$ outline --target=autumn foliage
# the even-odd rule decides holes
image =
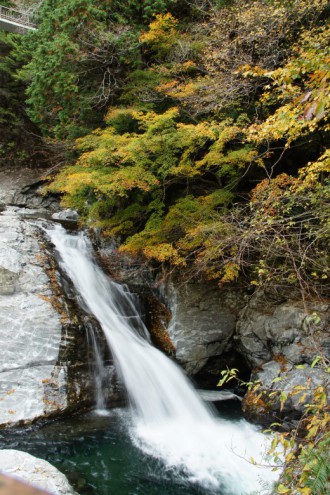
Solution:
[[[116,240],[120,251],[166,273],[175,270],[183,276],[216,279],[220,287],[235,283],[250,290],[300,298],[307,308],[308,298],[329,298],[329,191],[330,154],[329,149],[329,106],[330,57],[329,2],[325,0],[153,0],[141,1],[44,0],[41,5],[38,30],[23,37],[2,34],[0,41],[3,51],[0,72],[4,87],[0,92],[0,127],[13,137],[0,147],[0,158],[6,158],[20,141],[27,122],[30,134],[41,135],[52,151],[52,170],[43,193],[55,192],[61,194],[63,205],[79,210],[82,225],[99,229],[102,235]],[[299,477],[294,474],[279,487],[279,493],[298,493],[312,495],[299,463],[306,453],[306,471],[315,475],[313,453],[308,445],[302,456],[294,450],[294,472],[298,464]],[[324,400],[322,393],[310,410],[322,424]],[[314,445],[322,445],[321,457],[329,441],[323,438]]]
[[[329,135],[329,26],[324,22],[325,2],[255,2],[236,2],[219,10],[211,9],[193,23],[175,18],[171,13],[160,13],[140,35],[143,56],[149,61],[143,72],[151,76],[143,91],[138,82],[133,90],[129,80],[116,106],[112,106],[105,118],[106,125],[75,142],[80,157],[57,176],[47,190],[62,192],[64,205],[79,209],[83,219],[91,226],[101,227],[104,235],[121,239],[120,250],[156,263],[166,263],[219,280],[220,285],[243,279],[256,288],[272,285],[284,290],[298,290],[303,298],[327,293],[329,280],[327,247],[329,232],[326,213],[329,207],[329,154],[327,150]],[[138,79],[143,71],[139,69],[129,76]]]

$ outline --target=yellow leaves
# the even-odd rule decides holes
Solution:
[[[280,494],[287,494],[291,492],[291,489],[282,484],[279,484],[277,488],[277,492]]]
[[[68,173],[65,178],[65,185],[64,183],[62,187],[60,187],[61,192],[64,192],[68,194],[72,194],[77,190],[82,187],[84,187],[87,185],[92,185],[93,181],[91,175],[87,172],[78,172],[76,173]],[[60,178],[59,181],[61,180]]]
[[[270,72],[266,72],[259,68],[242,67],[243,75],[253,77],[258,77],[262,75],[269,78],[271,82],[267,89],[271,87],[272,91],[265,91],[261,99],[262,104],[274,106],[275,100],[280,107],[263,122],[250,127],[248,136],[249,140],[259,144],[265,141],[276,141],[282,139],[287,139],[287,147],[294,141],[307,134],[315,131],[319,126],[324,127],[330,108],[330,87],[329,83],[330,65],[330,58],[328,54],[328,46],[330,39],[330,32],[329,25],[303,34],[299,43],[295,46],[293,55],[284,66]]]
[[[158,91],[166,93],[170,93],[174,87],[175,89],[179,83],[179,81],[177,80],[174,80],[158,85],[156,88]]]
[[[245,77],[261,77],[268,76],[269,72],[262,68],[258,66],[251,67],[248,63],[244,65],[239,67],[236,73],[240,74]]]
[[[319,181],[321,175],[330,173],[330,150],[326,150],[324,154],[319,157],[317,161],[310,163],[299,171],[299,178],[296,182],[292,187],[292,192],[301,192],[309,188],[314,188]]]
[[[149,31],[143,33],[140,37],[140,42],[152,42],[157,41],[159,37],[173,33],[178,24],[178,20],[174,18],[174,17],[170,12],[165,14],[159,14],[155,16],[155,20],[149,24]]]
[[[240,269],[239,264],[228,261],[224,266],[223,271],[223,275],[220,280],[220,285],[227,283],[232,282],[237,279]]]
[[[159,114],[152,112],[142,113],[144,112],[133,112],[133,116],[136,118],[139,123],[140,130],[145,130],[150,133],[154,133],[155,131],[159,131],[165,127],[169,125],[173,125],[178,118],[180,114],[178,107],[172,107],[163,113]]]
[[[158,86],[158,90],[162,91],[173,98],[184,99],[195,94],[196,90],[198,87],[198,83],[194,81],[187,82],[183,83],[176,81],[176,84],[173,83],[173,84],[168,87],[167,87],[163,85]]]
[[[300,494],[303,495],[312,495],[312,489],[308,487],[304,487],[302,488],[298,488]]]
[[[94,176],[94,184],[95,192],[110,195],[116,194],[120,196],[127,196],[128,192],[134,188],[138,188],[145,192],[150,190],[151,187],[157,185],[158,181],[154,175],[138,166],[133,166],[129,167],[126,167],[106,175],[102,173],[97,176]]]
[[[161,243],[154,246],[148,246],[142,250],[144,255],[148,258],[156,260],[160,262],[170,261],[174,265],[184,264],[184,258],[181,257],[176,249],[171,244],[167,243]]]
[[[293,453],[292,451],[288,453],[285,458],[285,462],[288,463],[295,459],[295,456],[294,451]]]
[[[177,29],[178,21],[171,13],[161,14],[156,15],[155,20],[149,24],[149,31],[142,33],[140,37],[140,42],[144,43],[148,45],[157,50],[160,54],[164,54],[172,45],[175,41],[177,34],[176,27]]]
[[[186,61],[182,64],[182,68],[184,71],[188,71],[192,69],[195,69],[196,67],[196,63],[194,61],[190,60],[187,61]]]

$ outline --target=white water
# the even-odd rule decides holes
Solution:
[[[90,310],[100,322],[113,355],[118,373],[124,382],[132,408],[133,425],[131,434],[133,442],[146,453],[162,460],[167,469],[173,469],[185,474],[191,481],[198,483],[218,494],[243,495],[255,492],[261,493],[265,483],[274,481],[277,476],[269,467],[257,467],[247,461],[252,457],[264,465],[265,442],[266,437],[245,421],[234,422],[217,419],[202,401],[178,366],[150,344],[147,331],[137,312],[130,294],[121,286],[111,281],[93,261],[91,244],[84,235],[70,235],[61,227],[57,226],[54,230],[47,231],[62,258],[62,265]]]
[[[98,411],[105,411],[106,407],[105,400],[103,392],[103,384],[108,374],[103,362],[101,354],[95,333],[94,329],[92,324],[86,322],[86,333],[88,346],[92,349],[94,357],[94,368],[93,373],[95,384],[96,407]],[[89,368],[92,368],[91,364]]]

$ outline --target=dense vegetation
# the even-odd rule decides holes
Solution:
[[[63,194],[63,205],[78,209],[84,224],[101,228],[103,235],[117,238],[120,251],[150,263],[216,279],[220,285],[237,282],[257,288],[298,293],[306,305],[307,298],[329,296],[329,125],[330,34],[328,21],[329,5],[326,0],[157,0],[138,1],[44,0],[38,12],[39,30],[23,37],[1,33],[0,44],[3,56],[0,66],[2,82],[0,106],[1,153],[5,159],[14,147],[17,161],[33,156],[28,145],[31,135],[44,137],[44,150],[51,150],[54,163],[66,161],[65,165],[44,190]],[[309,490],[307,480],[300,480],[296,488],[291,478],[280,493],[323,493]],[[321,443],[320,456],[329,441],[316,435],[314,444]]]
[[[65,8],[54,9],[35,36],[35,53],[24,72],[31,80],[28,91],[31,118],[54,139],[81,135],[74,145],[79,158],[62,171],[48,189],[64,193],[64,204],[79,209],[85,222],[102,228],[104,235],[117,236],[121,241],[120,250],[145,257],[155,262],[184,266],[224,282],[234,281],[241,273],[256,286],[268,284],[299,288],[302,297],[325,293],[328,280],[327,233],[329,151],[327,147],[329,136],[328,110],[329,104],[329,28],[326,22],[327,2],[288,1],[222,2],[218,5],[204,2],[152,2],[154,10],[138,8],[139,2],[133,2],[123,10],[111,2],[99,3],[96,11],[89,1],[83,2],[70,1]],[[50,6],[44,2],[42,18]]]

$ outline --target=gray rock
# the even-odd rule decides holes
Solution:
[[[12,476],[29,484],[37,488],[45,490],[54,495],[77,495],[76,493],[69,483],[65,475],[58,470],[48,462],[33,456],[25,452],[9,449],[7,450],[0,450],[0,471],[5,474]]]
[[[93,349],[88,347],[84,320],[87,316],[68,299],[59,284],[59,275],[54,264],[50,265],[42,242],[38,240],[39,232],[36,227],[20,218],[15,208],[10,207],[0,214],[0,407],[0,426],[27,423],[39,418],[57,415],[76,409],[91,406],[95,398],[95,389],[94,380],[88,362],[93,366]],[[116,396],[114,367],[109,366],[109,398]],[[52,282],[47,274],[53,278]]]
[[[300,418],[306,410],[305,405],[313,401],[313,394],[316,389],[322,385],[328,391],[330,380],[328,374],[318,367],[312,368],[306,364],[303,368],[289,367],[284,367],[275,361],[271,361],[262,365],[261,369],[252,375],[252,380],[260,383],[258,394],[262,391],[267,391],[263,397],[264,407],[259,407],[255,404],[250,404],[246,397],[244,400],[244,410],[248,418],[256,422],[263,423],[266,417],[269,417],[270,422],[282,417],[291,418]],[[284,404],[281,407],[280,394],[284,393],[286,397]]]
[[[27,168],[14,168],[14,167],[10,169],[6,168],[6,170],[0,169],[0,202],[4,205],[12,204],[17,191],[23,188],[32,182],[38,181],[42,172],[39,170],[34,170]]]
[[[252,299],[240,314],[237,326],[237,340],[240,351],[250,364],[252,368],[259,366],[271,360],[273,356],[281,356],[290,364],[311,363],[317,354],[322,352],[329,356],[330,336],[328,323],[330,314],[328,305],[317,301],[310,301],[307,314],[300,301],[290,301],[277,305],[256,297]],[[317,313],[320,320],[317,325],[306,325],[312,313]]]
[[[51,379],[53,369],[58,359],[62,335],[60,316],[48,300],[50,287],[48,279],[41,265],[41,251],[32,226],[21,221],[13,209],[8,209],[0,215],[0,344],[1,348],[0,369],[0,424],[11,424],[23,420],[31,420],[43,414],[44,408],[44,383]]]
[[[4,207],[7,205],[17,206],[32,209],[41,209],[49,211],[57,211],[59,208],[59,198],[53,195],[44,195],[40,192],[44,183],[42,176],[48,172],[43,169],[34,169],[12,166],[5,169],[0,169],[0,204]]]
[[[244,302],[241,292],[220,291],[215,283],[198,283],[191,282],[184,285],[179,285],[174,282],[166,290],[175,296],[172,303],[173,321],[169,328],[169,333],[176,349],[176,357],[190,376],[198,373],[205,365],[210,358],[221,356],[234,333],[236,324],[237,314]]]
[[[210,402],[214,402],[232,400],[234,399],[242,401],[242,398],[236,394],[226,390],[222,391],[204,390],[196,390],[201,398],[205,401]]]
[[[52,215],[52,219],[59,220],[72,221],[76,222],[78,220],[79,216],[76,210],[66,209],[58,212],[56,212]]]

